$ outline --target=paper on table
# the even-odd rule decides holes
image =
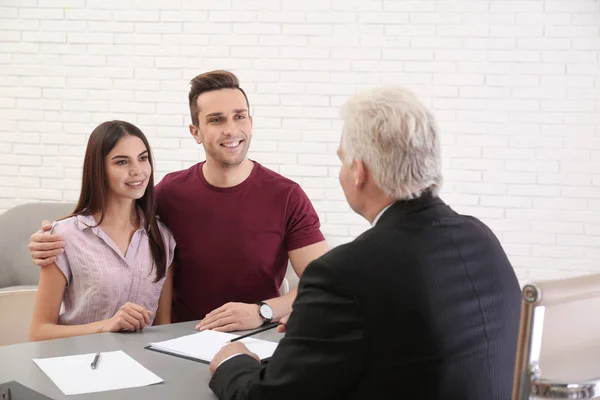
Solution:
[[[210,362],[217,352],[231,339],[238,337],[238,335],[209,330],[205,330],[201,332],[161,342],[150,343],[151,347],[159,350],[163,350],[172,353],[182,355],[201,360]],[[255,353],[261,360],[272,356],[278,344],[277,343],[249,337],[241,340],[251,352]]]
[[[90,367],[96,353],[33,360],[65,395],[71,395],[105,391],[128,388],[145,386],[162,382],[163,380],[144,367],[128,355],[122,351],[101,352],[96,369]]]

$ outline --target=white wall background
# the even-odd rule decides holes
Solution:
[[[337,181],[339,163],[334,153],[341,133],[337,107],[355,91],[383,82],[409,85],[436,112],[443,135],[446,182],[442,197],[458,211],[473,214],[489,224],[501,240],[522,280],[567,276],[600,271],[600,8],[599,0],[464,1],[342,0],[0,0],[0,212],[23,202],[77,200],[83,154],[88,135],[97,124],[108,119],[123,119],[135,123],[149,136],[157,159],[158,176],[187,167],[203,158],[203,153],[188,134],[187,92],[189,79],[210,69],[230,69],[238,75],[249,95],[255,120],[251,157],[300,183],[311,198],[321,218],[324,232],[333,246],[350,240],[369,226],[349,210]]]

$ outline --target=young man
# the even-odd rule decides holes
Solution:
[[[169,174],[156,186],[158,214],[172,232],[177,243],[173,281],[172,292],[172,314],[169,319],[174,322],[203,319],[197,328],[227,331],[256,328],[266,322],[278,320],[290,312],[296,289],[280,297],[278,291],[290,260],[296,273],[301,276],[307,264],[327,251],[317,215],[308,198],[299,185],[249,159],[247,153],[252,137],[252,121],[247,97],[235,75],[227,71],[217,70],[198,75],[191,82],[189,103],[192,122],[189,129],[196,142],[204,147],[207,159],[187,169]],[[61,245],[59,236],[36,233],[31,238],[30,249],[35,263],[41,266],[49,264]]]
[[[342,107],[344,126],[338,154],[341,160],[340,183],[350,207],[374,226],[352,242],[338,247],[311,263],[300,280],[298,295],[285,328],[286,334],[266,366],[240,342],[225,345],[211,362],[211,388],[221,400],[366,399],[400,398],[430,400],[506,400],[511,395],[521,301],[519,285],[512,267],[496,237],[482,222],[473,217],[457,214],[437,196],[442,182],[440,140],[433,115],[413,94],[398,87],[380,87],[357,94]]]

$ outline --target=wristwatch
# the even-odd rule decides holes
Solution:
[[[258,302],[257,305],[259,305],[259,314],[264,320],[264,321],[263,325],[271,322],[273,318],[273,311],[271,307],[267,303],[263,302]]]

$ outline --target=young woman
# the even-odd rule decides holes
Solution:
[[[93,131],[88,141],[83,167],[82,188],[78,203],[72,215],[53,224],[52,232],[60,234],[65,242],[64,253],[58,255],[54,264],[41,269],[30,336],[33,341],[104,332],[141,329],[153,323],[169,323],[172,289],[172,271],[169,267],[173,259],[175,244],[172,234],[155,216],[153,167],[149,144],[144,134],[132,124],[121,121],[109,121],[101,124]]]

